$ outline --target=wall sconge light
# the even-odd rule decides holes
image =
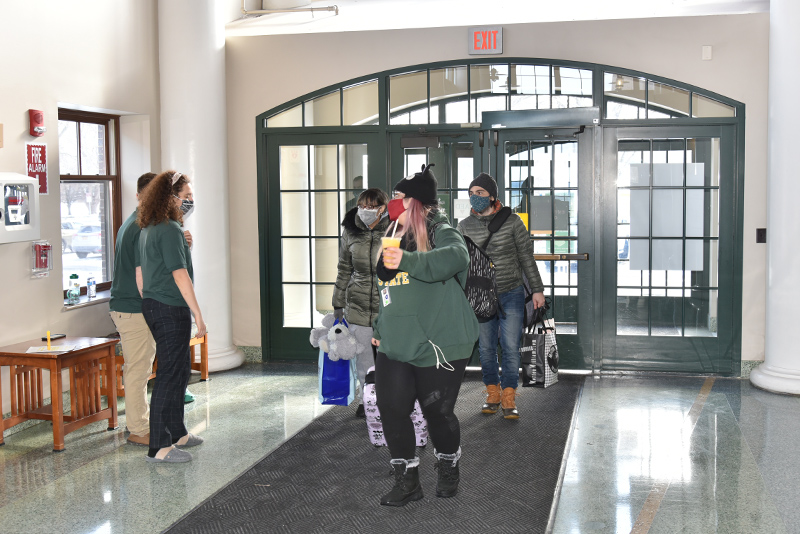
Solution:
[[[622,75],[614,74],[614,90],[619,91],[621,91],[624,87],[624,85],[625,81],[623,76]]]
[[[36,137],[41,137],[46,132],[46,128],[44,125],[44,119],[43,112],[39,110],[29,109],[30,129],[30,135]]]

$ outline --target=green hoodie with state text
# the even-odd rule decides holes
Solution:
[[[436,213],[428,221],[429,234],[433,231],[435,249],[426,252],[404,251],[396,276],[388,282],[377,279],[381,310],[373,323],[374,337],[380,341],[379,350],[392,359],[422,367],[435,366],[454,361],[470,357],[479,334],[479,324],[458,280],[465,282],[470,259],[463,236],[451,226],[444,214]]]

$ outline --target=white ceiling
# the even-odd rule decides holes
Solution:
[[[228,36],[245,35],[265,35],[340,32],[457,26],[478,26],[541,22],[666,17],[769,12],[769,0],[330,0],[315,0],[307,7],[320,8],[337,5],[339,9],[338,15],[327,11],[280,13],[264,15],[247,15],[228,24],[225,31]],[[261,3],[248,0],[245,5],[248,10],[261,9]]]

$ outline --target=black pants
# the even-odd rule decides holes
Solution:
[[[454,408],[469,358],[450,362],[455,370],[450,372],[441,367],[419,367],[390,359],[383,352],[378,352],[376,364],[376,395],[385,437],[392,458],[414,459],[415,455],[415,432],[410,416],[413,410],[415,399],[419,399],[422,411],[427,421],[429,434],[437,452],[445,454],[456,453],[460,445],[460,424],[454,413]]]
[[[191,372],[190,352],[189,345],[191,334],[191,313],[189,307],[179,307],[168,305],[152,299],[143,299],[142,312],[156,342],[157,370],[150,402],[150,437],[149,448],[154,449],[168,447],[188,433],[184,423],[184,396]]]

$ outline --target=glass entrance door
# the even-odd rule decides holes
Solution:
[[[269,181],[267,190],[262,192],[269,208],[260,221],[261,248],[267,253],[262,264],[262,303],[268,303],[262,310],[262,327],[263,347],[269,347],[269,359],[317,359],[317,351],[309,343],[309,332],[312,327],[320,327],[323,316],[333,311],[332,298],[337,271],[341,222],[345,213],[356,206],[356,199],[363,190],[373,186],[386,189],[387,185],[376,160],[383,160],[383,152],[376,158],[371,158],[380,148],[371,136],[335,134],[331,135],[273,136],[266,147],[269,175],[279,178]]]
[[[604,254],[603,339],[603,369],[723,373],[734,373],[734,343],[738,340],[734,283],[737,216],[735,210],[734,148],[732,136],[723,126],[698,128],[646,129],[606,129],[604,133],[606,179],[604,183],[606,204],[603,248],[614,253]]]
[[[594,302],[594,241],[592,155],[593,128],[584,132],[548,130],[502,131],[492,132],[490,147],[491,174],[497,179],[502,202],[522,218],[529,231],[546,296],[551,300],[556,326],[561,366],[572,369],[593,369]]]

